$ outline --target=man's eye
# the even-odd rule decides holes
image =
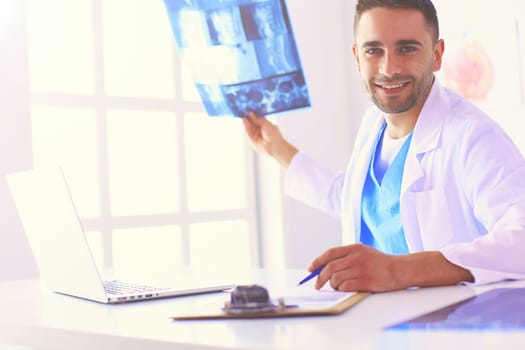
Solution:
[[[417,48],[413,46],[404,46],[400,48],[400,51],[403,53],[411,53],[417,50]]]
[[[370,55],[378,54],[381,53],[381,49],[377,48],[370,48],[365,51],[365,54]]]

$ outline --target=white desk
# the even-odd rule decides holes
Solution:
[[[40,286],[39,280],[23,280],[0,283],[0,344],[18,344],[43,349],[69,350],[98,349],[154,350],[159,349],[305,349],[465,349],[525,349],[525,331],[382,331],[383,327],[418,316],[490,289],[500,287],[525,287],[525,281],[503,283],[475,288],[463,286],[433,288],[377,294],[372,295],[339,316],[272,319],[189,321],[172,321],[169,317],[187,310],[191,305],[216,302],[219,308],[229,297],[228,293],[220,293],[117,305],[106,305],[49,292]],[[276,278],[276,272],[254,271],[250,281],[267,286],[271,276],[272,286],[277,281],[294,285],[305,272],[292,270]]]

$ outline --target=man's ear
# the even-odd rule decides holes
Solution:
[[[356,45],[355,42],[352,46],[352,52],[356,61],[357,66],[359,71],[360,71],[360,63],[359,59],[358,50]]]
[[[445,48],[444,40],[443,39],[439,39],[434,48],[434,58],[433,71],[436,72],[440,70],[442,65],[442,60]]]

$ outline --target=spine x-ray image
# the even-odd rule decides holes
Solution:
[[[188,68],[209,116],[245,116],[250,110],[261,116],[283,111],[310,106],[310,100],[287,10],[285,0],[164,0],[177,47],[183,64]]]

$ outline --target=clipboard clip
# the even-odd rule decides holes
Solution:
[[[261,286],[253,284],[254,285],[242,285],[236,286],[230,294],[230,300],[225,302],[223,311],[228,314],[252,314],[274,312],[284,311],[285,309],[299,307],[296,305],[287,305],[284,300],[284,298],[278,298],[277,303],[273,303],[271,300],[267,289]]]

